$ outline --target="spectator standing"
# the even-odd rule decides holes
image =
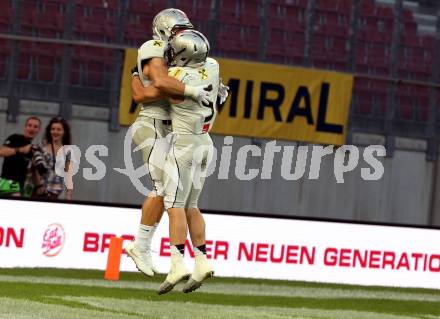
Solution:
[[[24,184],[26,177],[28,166],[32,157],[32,151],[31,144],[33,139],[39,134],[41,127],[41,121],[38,117],[32,116],[28,118],[27,117],[24,128],[24,134],[13,134],[7,137],[3,146],[0,146],[0,156],[4,158],[0,180],[0,195],[22,196],[24,189]]]
[[[66,187],[65,199],[71,200],[72,196],[73,186],[71,170],[71,153],[62,146],[71,145],[71,137],[70,128],[67,122],[62,117],[54,117],[50,122],[46,128],[43,142],[34,148],[31,169],[35,186],[34,192],[34,196],[39,197],[57,199]],[[64,165],[63,169],[65,178],[57,174],[56,166]]]

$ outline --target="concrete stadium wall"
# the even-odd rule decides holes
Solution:
[[[384,175],[379,181],[366,181],[361,178],[361,167],[369,167],[362,158],[363,147],[361,147],[359,165],[352,171],[344,174],[345,183],[337,184],[334,174],[334,154],[325,156],[322,160],[319,178],[315,180],[308,179],[311,153],[311,144],[304,177],[298,180],[285,180],[281,174],[282,152],[275,154],[271,179],[258,178],[248,181],[239,180],[235,175],[235,167],[238,149],[244,145],[255,144],[263,149],[269,141],[257,140],[234,136],[229,174],[229,179],[219,179],[219,164],[211,176],[207,178],[200,202],[200,207],[205,209],[329,218],[339,218],[353,220],[418,224],[423,225],[440,225],[440,175],[436,170],[435,163],[426,161],[424,152],[418,147],[410,147],[412,150],[397,149],[393,157],[381,158],[384,168]],[[123,142],[127,129],[123,128],[118,132],[108,132],[107,113],[95,108],[83,108],[76,106],[73,119],[71,122],[73,141],[82,151],[80,170],[74,179],[75,186],[74,199],[120,203],[140,204],[144,198],[131,183],[129,178],[113,169],[124,168]],[[0,101],[0,141],[10,134],[21,131],[27,115],[39,113],[44,127],[53,115],[57,114],[57,106],[36,104],[28,107],[23,106],[17,123],[7,123],[4,102]],[[98,144],[108,146],[108,157],[100,157],[107,169],[105,177],[98,181],[87,181],[81,176],[84,168],[94,168],[85,160],[84,153],[89,146]],[[264,162],[262,157],[254,157],[248,156],[246,168],[262,169]],[[296,160],[296,146],[302,145],[294,142],[276,141],[280,147],[295,146],[292,173]],[[224,136],[213,136],[214,143],[219,152],[224,145]],[[142,165],[140,155],[133,154],[135,168]],[[433,188],[437,190],[436,197],[432,200]],[[143,183],[149,187],[146,177],[142,177]],[[42,109],[46,110],[44,114],[40,114]]]

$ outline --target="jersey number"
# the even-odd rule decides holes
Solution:
[[[211,102],[207,105],[203,104],[203,106],[207,107],[211,110],[211,114],[209,116],[205,117],[204,123],[210,122],[213,117],[214,113],[214,107],[213,102]],[[209,92],[210,90],[211,92],[213,88],[212,85],[209,85],[205,90]]]

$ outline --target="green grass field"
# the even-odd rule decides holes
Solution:
[[[367,319],[422,318],[440,318],[440,291],[423,289],[406,289],[320,284],[300,282],[225,278],[212,278],[196,292],[184,295],[180,290],[183,286],[177,286],[173,292],[162,296],[157,296],[156,289],[165,276],[160,276],[150,279],[138,273],[121,273],[121,281],[111,282],[103,280],[103,271],[46,269],[0,269],[0,318],[16,319],[59,318],[63,319],[80,318],[132,319],[137,318],[298,318],[363,318]]]

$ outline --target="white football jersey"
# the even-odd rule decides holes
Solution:
[[[170,112],[172,123],[172,131],[183,134],[199,134],[209,132],[214,122],[217,113],[216,102],[208,106],[201,106],[194,99],[186,98],[181,103],[171,104]],[[179,80],[183,83],[193,86],[204,85],[212,85],[212,96],[216,99],[219,87],[219,63],[214,59],[208,57],[205,63],[202,67],[173,67],[169,69],[168,73]]]
[[[149,40],[142,45],[138,50],[137,65],[138,65],[139,75],[140,79],[145,87],[151,85],[152,81],[147,77],[143,75],[142,70],[142,61],[145,60],[156,57],[164,58],[164,52],[166,48],[166,42],[159,40]],[[144,103],[140,103],[141,107],[140,115],[147,116],[153,118],[164,120],[170,120],[169,109],[169,103],[165,100],[161,100],[156,102]]]

